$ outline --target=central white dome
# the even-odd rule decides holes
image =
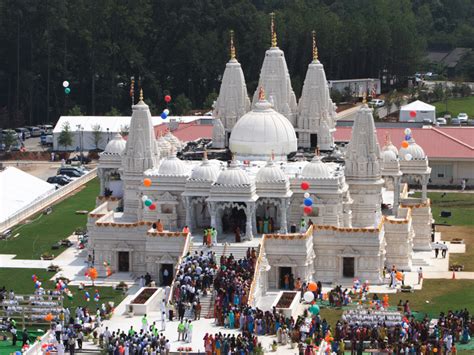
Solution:
[[[273,109],[271,104],[265,100],[262,94],[261,99],[257,102],[254,109],[241,117],[232,130],[230,138],[230,150],[241,160],[262,160],[267,158],[273,153],[278,160],[286,160],[287,155],[297,150],[297,140],[294,128],[287,118]]]

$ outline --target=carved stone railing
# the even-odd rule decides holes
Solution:
[[[184,258],[188,253],[191,245],[191,236],[189,233],[186,235],[186,239],[184,244],[182,253],[178,260],[177,264],[175,268],[175,272],[172,281],[170,291],[167,298],[166,302],[169,303],[172,301],[175,287],[176,280],[176,276],[178,273],[181,264]]]
[[[262,259],[265,254],[265,245],[266,235],[264,234],[262,238],[262,240],[259,247],[259,252],[256,263],[255,264],[254,273],[251,285],[250,287],[248,300],[247,304],[252,307],[255,307],[255,297],[256,289],[260,272],[260,268],[262,261]]]

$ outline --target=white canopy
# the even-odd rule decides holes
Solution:
[[[423,120],[428,119],[432,122],[434,122],[436,118],[436,110],[435,106],[426,103],[418,100],[406,105],[401,107],[400,111],[399,122],[406,122],[410,121],[413,122],[423,122]]]
[[[0,222],[2,222],[20,210],[26,207],[33,202],[55,191],[55,185],[46,182],[34,176],[14,167],[7,167],[6,169],[0,172]]]
[[[96,137],[93,132],[100,126],[101,137],[98,142],[98,149],[104,149],[108,141],[112,140],[116,134],[128,129],[130,126],[131,116],[61,116],[54,128],[53,133],[53,150],[64,150],[66,147],[59,147],[58,142],[58,138],[63,128],[64,124],[68,123],[73,134],[72,141],[72,145],[67,148],[70,150],[74,150],[83,146],[83,150],[89,150],[96,149]],[[156,116],[152,118],[153,127],[158,126],[164,123],[168,123],[172,120],[183,123],[187,123],[204,118],[201,116],[168,116],[166,119]],[[207,116],[205,118],[211,118]]]

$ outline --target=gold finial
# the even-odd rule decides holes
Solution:
[[[271,14],[270,12],[271,22],[271,46],[272,48],[277,47],[277,36],[276,34],[274,21],[275,19],[275,14],[273,11]]]
[[[259,94],[258,95],[259,101],[261,101],[265,100],[265,92],[263,88],[263,86],[260,86],[259,90]]]
[[[275,155],[274,156],[274,151],[272,148],[271,155],[271,161],[274,161]]]
[[[312,50],[313,60],[315,63],[318,59],[318,50],[316,44],[316,31],[313,30],[312,33]]]
[[[143,90],[141,87],[140,92],[139,101],[143,101]]]
[[[230,30],[230,59],[235,59],[236,57],[236,53],[234,43],[234,31],[232,30]]]
[[[367,104],[367,93],[365,92],[364,91],[363,96],[362,103],[365,104]]]
[[[319,146],[316,146],[315,150],[315,154],[316,156],[320,156],[320,151]]]
[[[391,144],[391,140],[390,135],[387,131],[386,133],[385,138],[385,146],[387,146]]]
[[[204,149],[203,156],[203,160],[208,160],[208,158],[207,149]]]

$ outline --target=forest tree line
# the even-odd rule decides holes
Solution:
[[[0,0],[0,127],[53,122],[70,111],[90,115],[130,114],[130,77],[135,76],[135,99],[138,99],[138,86],[143,87],[146,100],[157,114],[165,107],[163,96],[169,93],[180,104],[171,108],[173,114],[188,108],[208,108],[219,89],[221,77],[229,57],[229,30],[234,30],[238,59],[242,65],[250,95],[255,90],[265,52],[270,46],[270,12],[275,12],[278,44],[284,51],[295,92],[299,98],[307,67],[311,59],[311,31],[316,30],[320,61],[324,64],[328,79],[378,77],[383,70],[399,76],[411,75],[422,67],[426,49],[448,49],[456,47],[474,47],[474,2],[466,0],[101,0]],[[465,69],[467,79],[474,80],[474,64]],[[66,96],[62,83],[69,80],[71,92]]]

